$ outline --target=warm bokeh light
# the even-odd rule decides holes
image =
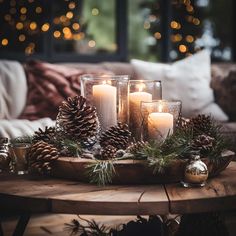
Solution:
[[[61,32],[59,31],[55,31],[53,34],[55,38],[59,38],[61,36]]]
[[[28,55],[35,53],[34,52],[34,48],[30,46],[27,46],[25,49],[25,54]]]
[[[50,27],[49,23],[46,23],[42,25],[41,30],[44,32],[48,31]]]
[[[90,40],[88,43],[88,46],[92,48],[96,46],[96,42],[94,40]]]
[[[40,7],[36,7],[35,12],[39,14],[42,13],[42,8]]]
[[[161,33],[159,32],[155,32],[154,35],[155,38],[157,39],[161,39]]]
[[[31,22],[29,26],[31,30],[36,30],[37,26],[37,23],[35,22]]]
[[[194,18],[193,21],[192,21],[194,25],[199,25],[200,24],[200,20],[198,18]]]
[[[66,22],[67,20],[66,16],[65,15],[61,15],[63,16],[60,16],[60,21],[62,22]]]
[[[8,39],[4,38],[5,39],[2,39],[1,43],[3,46],[7,46],[8,44]]]
[[[66,13],[66,17],[69,19],[72,19],[73,17],[73,13],[71,11]]]
[[[188,43],[192,43],[194,41],[194,37],[192,35],[188,35],[186,36],[186,40]]]
[[[19,30],[23,29],[24,26],[22,22],[18,22],[17,24],[16,22],[16,29]]]
[[[187,46],[182,44],[180,45],[179,46],[179,50],[182,54],[183,53],[187,52]]]
[[[150,29],[150,22],[146,22],[148,21],[144,22],[144,29]]]
[[[75,8],[75,6],[76,6],[74,2],[70,2],[68,7],[70,8],[68,9],[72,9],[71,10]]]
[[[72,28],[75,30],[79,30],[80,26],[78,23],[73,23]]]
[[[178,26],[178,22],[174,21],[170,21],[172,22],[170,24],[171,28],[176,29]]]
[[[62,31],[63,31],[64,34],[68,34],[72,32],[71,31],[70,28],[66,27],[64,27]]]
[[[24,7],[23,6],[20,10],[21,15],[22,14],[26,14],[27,13],[27,9]]]
[[[95,16],[99,15],[99,9],[95,8],[93,8],[91,13],[92,13],[93,16]]]
[[[25,40],[26,38],[24,34],[20,34],[18,38],[20,42],[26,41]]]

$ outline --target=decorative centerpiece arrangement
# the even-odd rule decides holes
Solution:
[[[85,91],[90,89],[91,93],[87,93],[87,99],[82,96],[69,97],[59,108],[55,127],[48,127],[44,130],[39,129],[31,138],[31,146],[27,156],[29,172],[33,174],[49,174],[57,177],[70,178],[95,183],[100,185],[119,183],[125,184],[134,183],[163,183],[185,181],[185,184],[197,183],[201,185],[202,174],[196,168],[196,163],[189,164],[192,159],[193,151],[198,153],[207,168],[206,178],[216,175],[228,165],[234,153],[227,151],[227,143],[221,134],[219,125],[209,116],[202,115],[186,120],[180,117],[181,107],[181,102],[160,100],[139,102],[139,112],[138,105],[134,108],[134,100],[138,97],[126,89],[123,82],[112,83],[112,78],[103,78],[105,84],[88,80],[81,82],[88,87]],[[129,130],[129,125],[122,122],[126,116],[123,108],[127,108],[126,112],[131,115],[130,125],[134,127]],[[139,140],[137,132],[134,136],[132,132],[137,122],[141,127],[141,135]],[[24,138],[18,138],[19,143]],[[121,100],[122,95],[127,99]],[[104,95],[110,97],[105,100]],[[135,111],[135,116],[130,114]],[[104,105],[107,100],[108,106]]]

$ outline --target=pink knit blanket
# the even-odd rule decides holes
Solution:
[[[26,106],[20,118],[24,119],[33,120],[44,117],[49,117],[55,119],[58,113],[58,108],[62,101],[66,99],[70,96],[74,96],[80,94],[80,76],[85,73],[96,74],[100,75],[103,74],[112,74],[109,71],[101,69],[98,71],[91,71],[80,69],[62,65],[58,65],[37,61],[31,61],[25,64],[25,71],[27,76],[28,88],[27,101]]]

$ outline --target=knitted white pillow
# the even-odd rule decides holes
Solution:
[[[161,80],[162,84],[162,89],[163,99],[167,99],[182,100],[182,113],[184,117],[191,117],[200,114],[211,114],[216,120],[223,121],[227,121],[228,119],[227,115],[222,110],[214,101],[214,96],[212,88],[210,87],[211,75],[211,68],[210,53],[206,50],[202,50],[194,55],[170,64],[147,62],[135,59],[131,60],[131,63],[134,67],[138,75],[144,79],[154,79]]]

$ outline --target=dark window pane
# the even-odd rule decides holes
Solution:
[[[48,22],[48,17],[49,13],[44,1],[40,0],[35,1],[33,0],[0,0],[0,46],[1,54],[8,53],[8,54],[15,53],[24,53],[28,55],[35,53],[42,53],[44,49],[44,44],[45,32],[47,32],[50,26]]]

